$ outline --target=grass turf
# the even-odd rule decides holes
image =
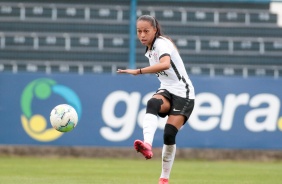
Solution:
[[[74,158],[42,158],[20,157],[0,157],[0,184],[53,184],[157,184],[160,173],[161,160],[157,159],[147,160],[120,159]],[[261,162],[208,161],[180,160],[176,159],[171,175],[170,184],[278,184],[282,183],[282,162]]]

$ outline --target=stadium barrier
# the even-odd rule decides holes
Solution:
[[[131,147],[134,140],[142,137],[142,118],[145,112],[147,100],[153,95],[159,84],[155,76],[147,75],[138,76],[99,74],[95,75],[59,74],[10,74],[1,73],[0,78],[0,115],[3,119],[0,124],[3,124],[0,135],[0,144],[9,145],[80,146],[113,147]],[[282,150],[281,137],[282,123],[281,98],[281,79],[263,78],[217,77],[213,78],[205,77],[192,77],[196,90],[196,101],[195,110],[186,125],[180,131],[177,139],[178,147],[183,148],[243,149]],[[53,129],[49,121],[50,110],[57,105],[67,103],[74,106],[79,116],[79,123],[73,131],[63,134]],[[166,119],[160,118],[154,142],[154,147],[161,147],[163,143],[162,137],[163,129]]]

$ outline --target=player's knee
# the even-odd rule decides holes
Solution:
[[[162,103],[163,105],[163,101],[162,99],[152,98],[147,102],[147,106],[146,113],[148,113],[152,114],[157,115],[160,110]]]
[[[174,126],[170,124],[166,124],[164,129],[164,133],[163,138],[165,146],[166,145],[174,145],[175,143],[176,135],[178,131],[178,129]]]

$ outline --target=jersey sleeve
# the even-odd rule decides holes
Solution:
[[[169,44],[168,41],[164,40],[163,38],[159,38],[159,39],[156,46],[156,50],[158,53],[159,59],[164,56],[167,55],[169,55],[170,56],[172,52],[172,49],[171,49]]]

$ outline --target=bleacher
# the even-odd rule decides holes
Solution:
[[[114,72],[118,66],[124,68],[128,66],[129,39],[129,29],[130,9],[129,5],[105,4],[30,3],[0,2],[0,71],[10,71],[15,72],[19,71],[66,72],[76,72],[80,73],[91,72]],[[165,33],[173,39],[180,52],[189,72],[193,74],[226,75],[269,75],[277,77],[282,75],[282,28],[277,25],[277,15],[272,13],[266,8],[250,8],[226,7],[222,8],[206,7],[170,6],[164,4],[160,6],[139,5],[137,15],[148,14],[156,17],[160,22]],[[149,63],[144,56],[145,48],[136,39],[137,47],[136,54],[137,66],[145,66]]]

